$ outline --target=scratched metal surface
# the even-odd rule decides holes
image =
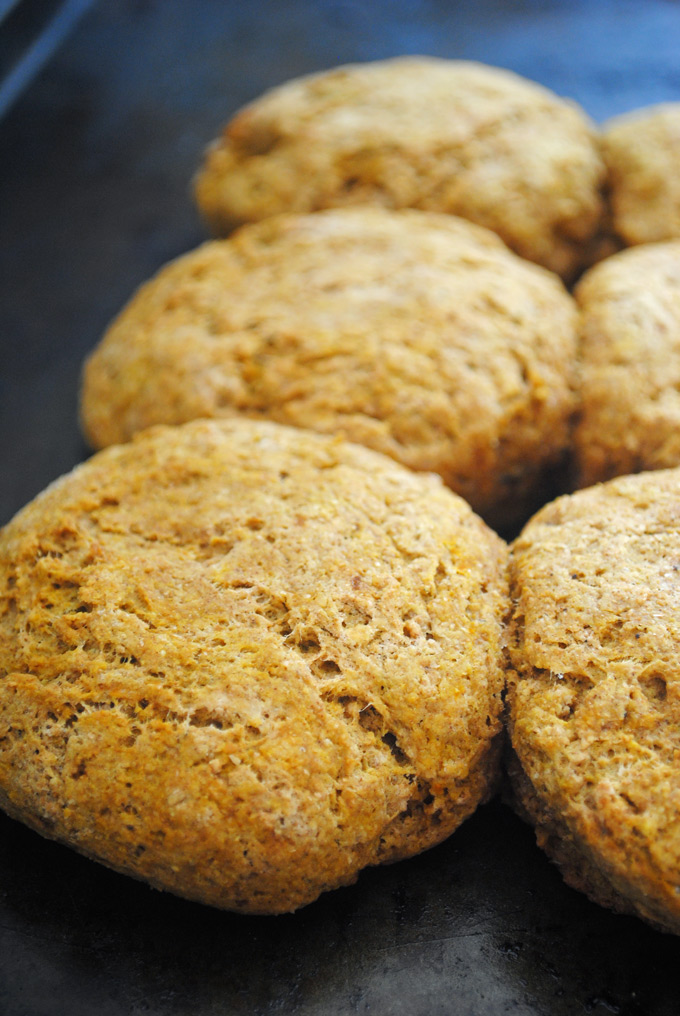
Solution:
[[[447,3],[443,0],[358,2],[107,0],[91,9],[56,56],[0,124],[0,525],[40,489],[87,454],[77,427],[77,388],[81,359],[131,291],[167,259],[199,243],[204,236],[188,197],[188,183],[201,150],[231,112],[266,88],[292,76],[343,62],[414,52],[475,59],[509,67],[579,101],[597,120],[639,105],[680,97],[680,5],[670,0],[587,0]],[[185,1016],[294,1014],[301,1016],[371,1013],[381,1016],[620,1014],[624,1016],[677,1016],[680,1006],[676,982],[680,943],[635,921],[607,913],[567,888],[533,843],[533,834],[501,804],[494,801],[439,848],[401,865],[364,872],[356,886],[330,894],[296,915],[269,920],[224,914],[160,894],[97,866],[0,817],[0,1012],[5,1016]]]

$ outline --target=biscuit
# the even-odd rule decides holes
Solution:
[[[177,428],[152,428],[130,443],[106,449],[57,482],[15,517],[0,535],[0,802],[9,815],[107,865],[183,896],[239,912],[272,913],[296,909],[328,889],[353,882],[363,866],[404,858],[444,840],[492,789],[496,777],[503,673],[500,663],[507,547],[437,477],[417,475],[365,448],[274,424],[241,420],[193,422]]]
[[[622,477],[557,500],[537,514],[511,548],[510,585],[515,606],[509,636],[512,665],[508,682],[509,727],[514,757],[510,772],[521,807],[536,825],[538,843],[557,861],[567,882],[603,905],[637,915],[664,930],[680,933],[680,586],[680,471],[676,469]]]
[[[611,120],[603,126],[602,153],[607,168],[614,229],[627,245],[632,245],[680,237],[680,103],[666,103],[637,110]]]
[[[630,248],[596,265],[581,280],[575,291],[581,310],[580,415],[574,434],[575,485],[584,486],[622,474],[680,465],[680,240]]]
[[[95,447],[126,440],[144,426],[240,413],[343,436],[387,454],[413,469],[436,472],[490,522],[507,528],[535,506],[545,474],[563,457],[569,441],[569,421],[575,406],[572,375],[576,352],[576,310],[558,277],[511,254],[493,233],[453,216],[365,207],[272,218],[243,228],[230,239],[210,243],[168,265],[138,293],[114,323],[85,366],[81,413],[85,434]]]
[[[408,57],[344,67],[287,82],[240,110],[208,150],[195,182],[195,198],[208,225],[219,236],[236,226],[281,212],[308,212],[336,206],[371,203],[394,208],[412,207],[462,216],[496,231],[515,252],[570,278],[583,266],[584,247],[597,231],[604,207],[599,193],[605,176],[593,125],[576,105],[561,99],[547,89],[507,71],[470,62],[421,57]]]

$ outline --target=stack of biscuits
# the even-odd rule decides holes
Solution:
[[[503,766],[514,803],[570,883],[615,910],[635,913],[660,929],[680,933],[680,177],[680,105],[640,111],[597,130],[577,106],[507,71],[465,62],[413,57],[347,67],[289,82],[239,111],[207,153],[195,181],[195,199],[215,238],[166,266],[123,308],[83,368],[82,430],[97,454],[35,498],[0,533],[0,804],[9,814],[108,866],[191,899],[248,914],[289,912],[356,878],[363,867],[409,857],[441,841],[500,787]]]

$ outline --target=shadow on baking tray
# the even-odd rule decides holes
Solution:
[[[287,1013],[305,1016],[365,1012],[410,1016],[454,1012],[471,1016],[507,1013],[565,1016],[577,1012],[642,1016],[647,1013],[676,1014],[677,998],[667,978],[656,976],[680,960],[680,942],[655,932],[636,920],[608,913],[564,886],[558,874],[533,844],[533,834],[504,805],[494,801],[482,809],[445,844],[406,863],[365,871],[355,886],[328,894],[297,914],[273,918],[241,917],[183,901],[111,872],[2,818],[0,842],[0,947],[11,949],[4,966],[14,972],[12,991],[0,984],[0,997],[23,1005],[4,1012],[56,1013],[52,1003],[67,979],[70,1014],[95,1010],[103,1016],[148,1012],[200,1016],[226,1011],[233,1015]]]

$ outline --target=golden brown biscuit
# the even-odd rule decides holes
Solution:
[[[680,236],[680,103],[666,103],[637,110],[611,120],[603,126],[602,151],[608,173],[614,229],[628,245],[665,240]]]
[[[598,264],[584,276],[575,291],[581,309],[580,418],[574,434],[574,455],[577,486],[585,486],[621,474],[680,465],[680,240],[631,248]]]
[[[113,324],[85,367],[81,415],[87,437],[95,447],[122,441],[149,424],[242,413],[343,436],[383,452],[416,470],[435,471],[489,520],[506,529],[539,499],[543,474],[559,461],[568,445],[568,424],[575,405],[572,376],[576,350],[575,304],[555,276],[511,254],[494,234],[458,218],[409,210],[400,212],[368,207],[297,216],[280,216],[244,228],[229,240],[210,243],[171,264],[141,290]]]
[[[286,211],[307,212],[335,206],[370,203],[395,208],[411,207],[460,215],[496,231],[514,251],[569,278],[583,265],[583,247],[597,231],[602,213],[600,189],[605,176],[592,125],[579,108],[538,85],[504,70],[474,63],[423,57],[406,57],[380,62],[352,65],[291,81],[265,94],[239,112],[209,149],[195,183],[197,203],[215,234],[222,235],[237,225]]]
[[[328,889],[352,882],[363,866],[404,858],[445,839],[491,790],[496,774],[501,687],[501,617],[505,604],[506,547],[437,477],[416,475],[367,449],[275,424],[243,421],[196,421],[179,428],[154,428],[128,444],[107,449],[53,485],[15,517],[0,536],[0,802],[10,815],[118,870],[196,900],[239,911],[265,913],[294,910]]]
[[[560,864],[565,880],[605,906],[639,915],[662,929],[680,933],[680,471],[676,469],[621,478],[557,500],[538,513],[511,548],[511,592],[515,605],[510,634],[509,725],[515,758],[511,776],[522,807],[536,825],[538,842]]]

